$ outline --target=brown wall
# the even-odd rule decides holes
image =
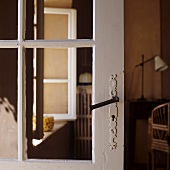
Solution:
[[[72,6],[72,0],[44,0],[44,5],[45,7],[49,7],[64,8],[71,8]]]
[[[161,1],[161,52],[162,56],[166,62],[169,66],[169,68],[170,68],[170,1],[168,0],[163,0],[165,1]],[[170,99],[170,91],[169,87],[170,83],[170,70],[169,69],[162,73],[162,81],[163,97],[166,98]]]
[[[159,0],[150,1],[146,0],[125,0],[125,95],[127,99],[137,98],[141,98],[141,67],[139,67],[134,70],[135,65],[141,63],[141,56],[143,53],[146,59],[150,58],[155,55],[160,55],[160,4]],[[144,76],[145,74],[144,98],[161,98],[161,74],[154,71],[154,61],[145,64],[145,71]]]

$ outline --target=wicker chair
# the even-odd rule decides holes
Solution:
[[[156,151],[162,152],[166,152],[167,153],[166,162],[166,169],[169,170],[170,170],[170,143],[169,139],[170,135],[170,102],[168,103],[162,104],[154,108],[152,111],[150,124],[151,150],[152,166],[152,170],[154,170],[156,169],[155,156]]]

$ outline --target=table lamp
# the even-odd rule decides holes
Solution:
[[[163,71],[167,69],[168,67],[168,66],[160,57],[159,55],[158,57],[158,55],[146,60],[144,60],[144,55],[142,55],[142,61],[141,63],[136,65],[135,67],[141,66],[142,68],[142,87],[141,85],[142,89],[142,92],[140,100],[145,100],[144,95],[144,64],[145,64],[150,61],[154,60],[155,66],[155,71]]]

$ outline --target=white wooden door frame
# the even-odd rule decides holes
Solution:
[[[85,161],[57,160],[59,161],[51,160],[29,160],[23,161],[23,155],[19,154],[19,161],[5,160],[0,160],[0,169],[15,170],[13,169],[22,170],[33,169],[37,170],[39,169],[44,170],[48,169],[65,170],[123,170],[124,136],[124,20],[123,22],[124,14],[124,0],[109,0],[105,1],[101,0],[94,0],[95,7],[94,8],[94,16],[95,20],[94,29],[94,40],[89,41],[92,45],[94,50],[93,53],[93,104],[106,100],[110,98],[109,96],[111,88],[115,88],[114,89],[119,98],[119,103],[104,107],[93,111],[93,116],[92,120],[93,128],[93,148],[92,152],[93,157],[92,161]],[[76,45],[80,41],[70,41],[67,46],[72,46]],[[114,83],[111,85],[109,81],[112,75],[114,76]],[[113,123],[111,120],[111,115],[115,115],[115,120]],[[24,106],[19,106],[18,110],[22,111]],[[31,46],[33,45],[30,40],[27,44]],[[22,56],[19,60],[19,65],[22,61]],[[20,146],[21,151],[25,146]],[[9,43],[16,43],[14,42],[7,42],[7,47]],[[22,75],[18,78],[22,81]],[[23,116],[19,116],[19,120],[21,120]],[[115,146],[112,150],[111,146]],[[22,98],[18,100],[21,102]],[[81,44],[85,45],[81,42],[79,43]],[[19,0],[19,2],[23,0]],[[19,138],[21,139],[21,135]]]

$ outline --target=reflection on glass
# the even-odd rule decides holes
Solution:
[[[1,119],[0,128],[0,158],[13,158],[17,159],[17,144],[18,146],[17,137],[17,110],[16,112],[17,104],[17,49],[0,49],[0,121]]]
[[[0,118],[1,122],[0,127],[0,137],[1,135],[0,142],[0,158],[17,158],[17,143],[18,145],[17,138],[17,129],[16,112],[14,106],[9,102],[7,98],[3,98],[2,100],[0,97]]]

